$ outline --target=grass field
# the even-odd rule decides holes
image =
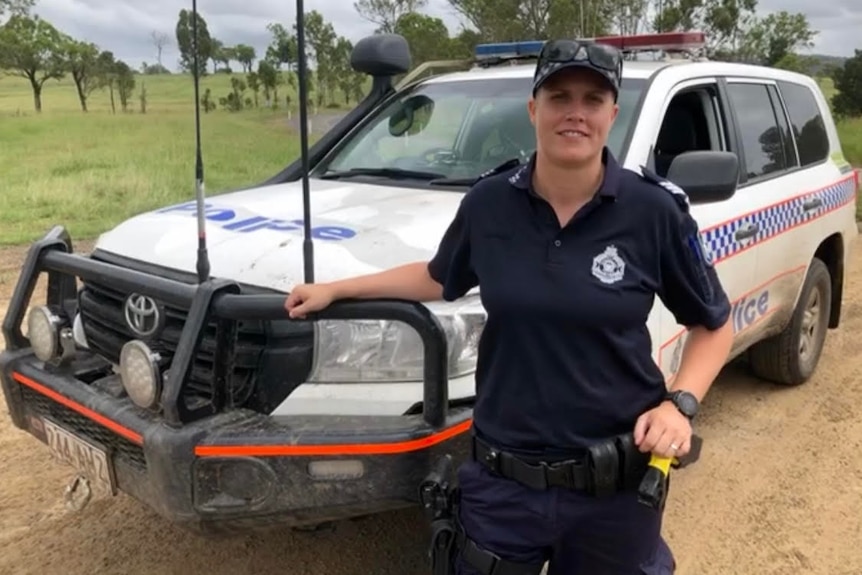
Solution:
[[[68,226],[74,238],[91,238],[136,213],[194,197],[194,146],[193,87],[189,76],[139,76],[129,113],[112,114],[107,90],[91,94],[88,114],[81,112],[72,80],[48,81],[42,94],[43,114],[35,115],[30,87],[22,78],[0,77],[0,171],[4,188],[0,196],[0,245],[30,242],[58,222]],[[202,116],[202,132],[205,167],[206,193],[210,195],[263,181],[299,156],[298,136],[289,127],[285,110],[256,109],[233,114],[220,109]],[[856,166],[862,165],[862,118],[838,125],[846,157]],[[215,99],[230,91],[229,79],[223,74],[202,79],[201,91],[211,87]],[[140,114],[139,89],[143,79],[148,95],[147,114]],[[827,96],[832,93],[831,81],[823,82]]]
[[[148,96],[147,114],[140,114],[139,85],[126,113],[112,114],[108,91],[92,93],[87,115],[81,111],[72,79],[45,84],[42,115],[35,114],[29,85],[19,78],[0,77],[0,173],[3,179],[3,191],[0,195],[0,245],[32,241],[58,222],[68,226],[74,238],[92,237],[132,215],[168,203],[194,198],[194,108],[193,87],[189,76],[144,77]],[[201,126],[207,195],[258,182],[275,174],[299,155],[298,135],[289,129],[286,110],[261,109],[232,113],[221,110],[202,115]],[[210,86],[215,97],[226,95],[231,86],[226,76],[215,76],[202,79],[201,93]]]

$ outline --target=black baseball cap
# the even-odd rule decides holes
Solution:
[[[607,44],[597,43],[590,41],[566,40],[552,40],[545,43],[538,57],[533,83],[533,96],[546,80],[559,71],[572,68],[584,68],[592,70],[598,73],[608,81],[614,93],[618,95],[621,79],[623,58],[621,52],[616,48]]]

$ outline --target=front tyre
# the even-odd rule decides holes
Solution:
[[[831,275],[825,263],[814,257],[808,270],[799,300],[789,323],[781,333],[753,345],[748,353],[752,371],[757,377],[779,384],[793,386],[805,383],[813,374],[819,361],[825,341],[831,309]]]

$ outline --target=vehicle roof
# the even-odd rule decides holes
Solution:
[[[660,70],[673,68],[682,75],[690,74],[696,76],[711,74],[730,76],[753,76],[762,78],[792,80],[804,83],[813,82],[807,76],[786,70],[754,65],[720,61],[677,59],[661,59],[659,60],[636,60],[626,61],[623,66],[623,78],[647,79]],[[426,79],[422,83],[435,83],[470,80],[487,80],[511,78],[531,78],[535,68],[535,61],[532,60],[515,64],[503,64],[487,67],[476,66],[464,71],[444,73]]]
[[[487,80],[511,78],[531,78],[534,72],[535,66],[534,60],[527,63],[506,64],[484,67],[477,66],[465,71],[446,73],[428,79],[427,82],[439,82],[469,80]],[[628,61],[624,64],[623,78],[648,78],[657,70],[669,64],[668,61]]]

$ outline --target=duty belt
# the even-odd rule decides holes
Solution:
[[[496,448],[477,437],[473,437],[473,458],[496,474],[511,479],[536,490],[546,490],[552,487],[560,487],[584,492],[596,496],[607,496],[623,490],[636,489],[645,474],[649,460],[649,454],[641,454],[634,444],[632,434],[627,434],[610,438],[585,448],[583,457],[554,462],[530,461],[511,453]]]
[[[475,436],[473,440],[474,456],[476,460],[497,474],[510,479],[537,490],[546,490],[551,487],[560,487],[582,491],[588,490],[590,486],[589,473],[586,458],[572,459],[553,463],[543,462],[529,462],[513,454],[496,449]]]

